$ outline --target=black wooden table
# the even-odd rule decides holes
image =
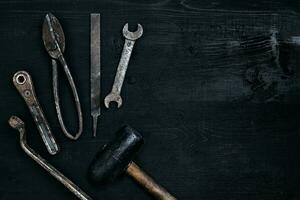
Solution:
[[[91,185],[86,178],[87,167],[98,149],[113,138],[116,131],[124,124],[130,124],[142,133],[146,141],[136,160],[143,168],[179,199],[192,200],[222,200],[226,199],[235,200],[293,200],[300,199],[300,130],[299,126],[300,70],[300,6],[298,1],[227,1],[223,0],[209,1],[184,0],[180,1],[108,1],[68,1],[57,0],[47,1],[0,1],[0,92],[1,96],[0,107],[0,200],[23,199],[76,199],[73,195],[29,158],[21,149],[18,140],[18,134],[8,126],[7,121],[11,115],[19,115],[26,123],[29,145],[96,199],[126,199],[130,200],[151,199],[143,190],[126,176],[113,184],[99,187]],[[66,37],[66,59],[76,82],[84,113],[84,133],[76,143],[64,137],[57,121],[52,92],[51,64],[41,39],[41,29],[44,16],[50,11],[61,21]],[[120,109],[102,109],[97,139],[92,137],[89,90],[89,16],[91,12],[100,12],[102,16],[102,98],[110,91],[124,41],[121,32],[123,25],[128,22],[132,31],[139,22],[144,26],[144,35],[137,43],[131,60],[122,92],[124,103]],[[27,70],[32,76],[38,97],[62,150],[57,156],[51,156],[47,153],[25,103],[12,84],[12,75],[19,70]],[[76,114],[65,76],[60,69],[61,98],[68,126],[76,130]]]

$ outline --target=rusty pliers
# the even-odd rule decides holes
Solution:
[[[83,128],[83,123],[81,107],[78,94],[76,88],[74,81],[69,69],[66,61],[64,58],[63,53],[65,49],[65,39],[63,31],[61,26],[57,18],[52,14],[48,13],[45,18],[43,25],[43,39],[44,45],[48,53],[52,59],[53,75],[53,89],[55,104],[56,109],[59,122],[63,132],[68,138],[75,140],[79,138],[82,132]],[[69,133],[65,126],[63,119],[61,110],[60,105],[60,101],[58,93],[58,82],[57,63],[57,59],[63,67],[64,71],[66,75],[72,91],[74,98],[76,106],[78,118],[78,132],[74,135]]]

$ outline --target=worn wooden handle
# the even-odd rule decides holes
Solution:
[[[176,200],[176,198],[171,195],[168,191],[161,186],[159,185],[150,177],[133,162],[131,162],[128,167],[127,170],[127,174],[128,174],[142,186],[149,192],[157,199],[162,200]]]

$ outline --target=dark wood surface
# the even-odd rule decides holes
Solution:
[[[152,199],[127,176],[112,184],[105,186],[93,186],[86,179],[87,168],[98,149],[114,137],[115,132],[124,124],[129,124],[141,132],[146,142],[135,161],[147,172],[179,199],[194,200],[243,200],[300,200],[300,130],[299,126],[300,70],[300,5],[298,1],[273,0],[269,1],[233,1],[229,0],[203,1],[190,0],[174,1],[117,1],[85,1],[81,0],[71,1],[54,0],[50,1],[0,1],[0,92],[1,96],[0,107],[0,200],[25,199],[76,199],[73,195],[29,158],[21,149],[18,142],[18,134],[8,126],[7,121],[11,115],[19,115],[26,123],[29,144],[33,148],[95,199],[126,199],[131,200]],[[49,10],[59,19],[64,29],[66,40],[65,56],[78,88],[84,114],[84,133],[76,143],[64,137],[58,123],[54,106],[51,84],[51,64],[41,40],[41,29],[44,16]],[[144,36],[136,43],[122,92],[124,103],[122,109],[102,109],[97,138],[92,138],[89,90],[89,18],[90,12],[100,12],[102,16],[102,100],[110,90],[124,41],[121,32],[123,25],[129,21],[131,31],[138,22],[144,26]],[[62,151],[56,156],[48,155],[28,110],[12,83],[12,76],[18,70],[27,70],[32,76],[38,97]],[[68,126],[76,131],[75,110],[63,71],[59,70],[61,97]]]

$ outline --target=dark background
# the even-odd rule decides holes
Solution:
[[[227,0],[205,1],[189,0],[175,1],[119,0],[93,1],[73,0],[31,1],[27,0],[13,1],[0,1],[0,110],[0,200],[23,199],[77,199],[71,193],[40,167],[22,151],[18,142],[18,133],[7,125],[7,120],[12,115],[19,115],[26,123],[29,145],[95,199],[152,199],[127,176],[107,186],[94,186],[88,183],[86,176],[87,167],[99,148],[113,138],[117,130],[124,124],[129,124],[141,132],[146,142],[135,161],[179,199],[194,200],[204,199],[209,200],[251,200],[300,200],[299,112],[300,84],[300,1],[233,1]],[[65,56],[77,86],[83,109],[84,119],[84,133],[78,141],[71,141],[63,135],[58,123],[53,101],[50,59],[44,48],[41,37],[42,23],[46,12],[52,12],[61,22],[66,38]],[[89,16],[91,12],[100,12],[102,16],[102,86],[101,95],[103,100],[111,88],[124,41],[121,32],[123,25],[128,22],[132,31],[138,22],[144,26],[144,35],[137,41],[127,73],[122,92],[123,106],[119,109],[105,109],[102,102],[102,115],[99,122],[97,139],[92,137],[89,90]],[[62,151],[54,157],[47,153],[24,101],[12,84],[12,75],[19,70],[27,70],[32,76],[38,97]],[[59,74],[63,107],[68,125],[74,132],[77,128],[75,109],[65,76],[60,68]]]

